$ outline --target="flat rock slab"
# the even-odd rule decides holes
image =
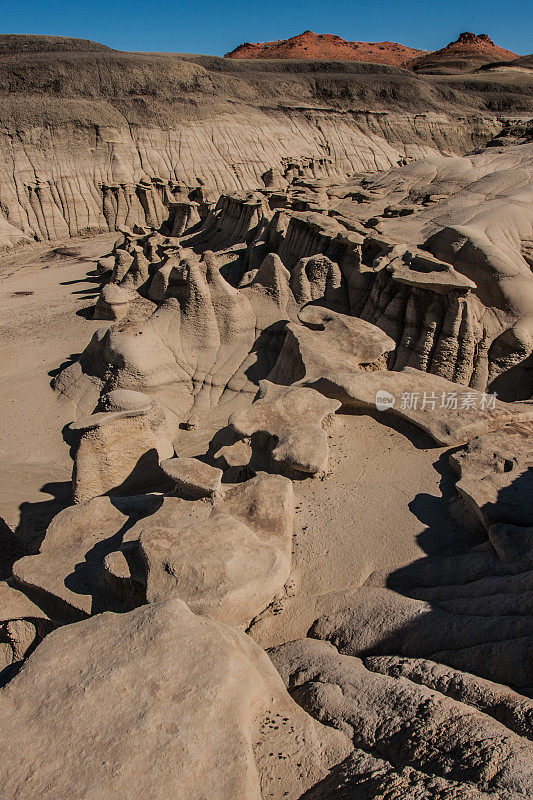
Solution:
[[[135,412],[141,415],[149,412],[153,405],[153,401],[149,396],[142,392],[128,389],[115,389],[100,397],[100,406],[108,412],[119,412],[126,411]]]
[[[269,658],[249,637],[233,628],[193,614],[181,600],[143,606],[126,614],[106,613],[50,633],[2,693],[0,725],[3,756],[0,774],[3,800],[34,800],[39,797],[99,800],[126,798],[198,800],[215,797],[219,800],[295,800],[351,750],[344,734],[315,722],[292,701]]]
[[[10,620],[27,619],[48,619],[47,615],[22,592],[10,586],[6,582],[0,581],[0,624]]]
[[[114,424],[117,420],[130,419],[141,416],[146,416],[152,406],[151,402],[142,408],[125,409],[114,411],[107,411],[95,412],[89,416],[73,422],[69,426],[69,430],[74,431],[83,432],[95,430],[102,427]]]
[[[300,381],[310,384],[333,373],[367,370],[371,364],[385,369],[384,354],[395,350],[397,344],[378,327],[359,318],[341,314],[319,306],[310,305],[303,308],[299,313],[299,319],[302,324],[292,323],[287,324],[287,335],[276,364],[270,374],[269,379],[277,383],[289,383]]]
[[[327,339],[335,341],[338,353],[337,358],[349,358],[352,363],[360,364],[369,364],[375,361],[382,355],[394,349],[396,344],[382,329],[360,318],[339,313],[317,305],[308,305],[300,310],[298,317],[300,322],[309,329],[325,334],[315,339],[323,344]]]
[[[394,280],[421,289],[425,289],[444,294],[454,290],[460,290],[465,292],[476,289],[476,284],[464,275],[457,271],[450,265],[435,258],[431,254],[409,248],[402,259],[401,257],[394,259],[389,266]]]
[[[286,477],[262,474],[229,490],[210,507],[205,503],[192,503],[170,497],[165,499],[161,508],[152,516],[140,521],[130,529],[124,537],[122,549],[131,566],[131,580],[145,587],[148,603],[174,595],[181,598],[196,612],[244,628],[281,592],[289,576],[291,567],[294,500],[291,482]]]
[[[326,398],[315,390],[299,386],[279,386],[263,379],[260,383],[260,391],[257,399],[251,406],[233,413],[228,421],[230,425],[241,437],[251,437],[255,434],[259,433],[271,438],[275,444],[272,448],[272,459],[275,465],[283,466],[291,472],[314,475],[327,470],[328,462],[328,444],[324,426],[341,405],[339,401]]]
[[[438,444],[449,446],[465,444],[476,437],[496,430],[509,423],[533,420],[533,406],[526,403],[502,403],[491,396],[467,387],[463,387],[444,378],[408,367],[400,371],[383,371],[352,373],[333,373],[313,383],[314,387],[328,396],[338,398],[346,408],[369,409],[382,414],[400,417],[428,433]]]
[[[193,498],[199,498],[213,495],[221,489],[222,470],[211,466],[194,458],[177,457],[168,459],[161,462],[161,468],[168,477],[175,482],[177,487],[183,495]]]

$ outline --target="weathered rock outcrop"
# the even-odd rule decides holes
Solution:
[[[122,610],[171,596],[182,598],[196,612],[245,628],[282,590],[290,574],[294,502],[291,482],[285,477],[261,474],[209,501],[200,502],[155,494],[112,499],[100,497],[67,509],[56,516],[49,527],[39,553],[16,561],[13,570],[15,583],[59,621],[77,620],[104,610]]]
[[[0,774],[5,800],[126,797],[233,798],[520,800],[531,794],[533,649],[532,405],[533,235],[530,216],[533,153],[526,124],[508,124],[511,140],[465,157],[456,156],[492,134],[494,120],[471,122],[469,109],[483,107],[470,82],[435,81],[378,65],[246,64],[205,57],[58,51],[18,58],[1,54],[0,107],[11,114],[0,156],[8,174],[0,199],[0,232],[5,242],[119,227],[121,235],[79,244],[93,264],[69,261],[69,270],[97,268],[86,280],[103,284],[93,315],[106,323],[98,331],[85,307],[76,323],[97,330],[87,348],[53,379],[59,396],[47,398],[62,428],[74,461],[72,506],[62,466],[33,465],[41,489],[55,499],[20,504],[20,517],[38,515],[46,534],[38,549],[3,547],[0,628],[4,772]],[[44,311],[15,272],[4,310],[20,302]],[[297,708],[263,652],[242,630],[271,651]],[[485,103],[491,99],[490,81],[512,106],[513,97],[492,77],[483,77]],[[30,427],[42,458],[39,408]],[[356,111],[379,97],[381,113]],[[31,115],[18,94],[32,88]],[[8,493],[25,464],[7,474]],[[94,287],[68,291],[87,300]],[[31,319],[44,348],[40,316]],[[450,114],[460,103],[462,122]]]
[[[75,449],[73,476],[73,498],[75,502],[83,502],[104,494],[130,494],[148,489],[164,488],[167,483],[159,462],[173,456],[174,448],[166,435],[164,412],[147,395],[136,391],[120,389],[109,392],[100,401],[106,409],[71,424],[70,430],[81,435]]]
[[[330,641],[342,652],[349,655],[382,655],[394,653],[407,656],[421,656],[461,669],[472,671],[491,680],[529,687],[533,677],[533,670],[529,662],[533,638],[533,620],[530,615],[524,619],[518,614],[502,614],[497,602],[492,610],[487,605],[485,614],[470,613],[466,602],[464,610],[449,611],[424,601],[405,597],[387,589],[361,588],[334,613],[319,618],[310,629],[310,636]],[[513,580],[508,579],[508,589],[513,590]],[[485,560],[486,567],[491,562],[488,556]]]
[[[207,252],[201,261],[192,251],[187,250],[174,261],[165,297],[146,320],[135,317],[108,331],[98,332],[80,360],[64,371],[56,382],[56,388],[87,409],[95,406],[102,391],[113,389],[132,389],[148,394],[166,414],[167,430],[176,432],[180,423],[186,423],[188,418],[201,416],[217,406],[229,405],[238,394],[255,395],[257,381],[268,374],[275,362],[283,341],[283,322],[288,316],[287,305],[292,297],[286,277],[267,265],[255,278],[253,284],[242,289],[233,288],[221,275],[218,262],[212,253]]]
[[[517,57],[515,53],[498,46],[485,34],[462,33],[456,41],[439,50],[430,52],[419,50],[394,42],[370,42],[348,41],[334,34],[318,34],[306,29],[302,34],[283,40],[253,43],[247,42],[240,45],[230,52],[224,58],[237,59],[302,59],[325,60],[349,60],[396,65],[422,72],[453,72],[468,71],[485,63],[501,61],[511,61]]]
[[[307,30],[299,35],[283,40],[253,43],[246,42],[225,55],[225,58],[242,59],[270,59],[274,58],[287,59],[351,60],[399,65],[404,65],[418,56],[425,55],[425,51],[415,49],[393,42],[371,42],[348,41],[337,35],[327,33],[319,34]]]
[[[20,663],[25,657],[29,655],[42,639],[54,626],[43,611],[23,594],[2,581],[0,585],[0,682],[3,682],[9,669]]]
[[[533,739],[533,719],[531,715],[533,704],[530,698],[525,697],[513,691],[506,686],[482,679],[472,674],[461,672],[425,659],[415,659],[396,656],[372,656],[364,659],[365,666],[374,672],[389,675],[396,678],[404,677],[413,682],[425,686],[457,701],[475,708],[500,722],[511,730],[528,739]]]
[[[407,158],[432,152],[462,153],[495,136],[499,127],[496,114],[505,95],[504,114],[531,109],[529,94],[509,76],[485,81],[481,90],[475,80],[460,87],[412,75],[396,67],[339,62],[320,71],[304,62],[293,63],[291,70],[276,62],[239,62],[229,59],[169,54],[123,53],[85,42],[50,50],[50,43],[34,36],[25,53],[17,53],[12,46],[0,53],[3,136],[0,140],[0,178],[2,186],[1,246],[7,248],[36,239],[56,239],[137,224],[159,226],[171,212],[174,222],[171,231],[176,236],[206,213],[198,193],[208,186],[216,192],[257,188],[263,174],[271,173],[340,179],[368,170],[386,169]]]
[[[130,567],[130,583],[142,587],[146,601],[151,602],[171,596],[181,597],[195,612],[244,628],[280,593],[290,574],[294,502],[291,482],[287,478],[262,474],[227,491],[208,508],[196,508],[197,504],[165,497],[158,512],[133,526],[123,537],[122,550]],[[124,602],[133,594],[135,586],[129,586]],[[116,585],[120,597],[124,581]]]
[[[451,781],[416,769],[410,766],[398,766],[382,758],[371,755],[363,750],[356,749],[342,764],[332,770],[330,774],[302,796],[302,800],[328,800],[333,797],[343,800],[350,800],[354,796],[370,800],[388,798],[399,800],[415,796],[417,800],[491,800],[495,797],[493,793],[487,793],[480,791],[469,783]]]
[[[211,302],[224,311],[225,324],[236,326],[230,316],[244,313],[244,303],[227,301],[245,294],[258,316],[258,289],[279,307],[278,319],[292,320],[284,346],[292,357],[312,361],[320,339],[294,324],[299,309],[307,304],[325,306],[328,312],[302,308],[299,317],[306,327],[315,329],[327,323],[334,339],[341,327],[360,326],[364,340],[370,342],[370,327],[334,315],[348,313],[381,328],[396,345],[384,345],[374,358],[360,354],[359,364],[371,363],[386,352],[388,369],[412,367],[483,392],[488,387],[508,400],[528,399],[533,393],[529,364],[532,354],[533,285],[527,246],[533,235],[521,198],[531,191],[531,145],[510,146],[505,154],[488,151],[476,156],[420,162],[342,187],[306,180],[298,182],[284,193],[286,208],[272,211],[266,197],[259,192],[222,196],[201,227],[175,238],[144,229],[140,235],[124,230],[124,240],[116,250],[115,282],[124,287],[140,257],[144,258],[141,283],[131,276],[130,285],[164,307],[175,297],[185,313],[189,282],[219,287]],[[406,216],[382,215],[378,225],[386,234],[364,230],[393,196],[402,204],[408,196],[416,201],[413,212]],[[286,370],[287,358],[284,352],[270,379],[285,383],[303,377],[303,365]],[[132,248],[138,252],[124,273],[119,264]],[[132,320],[149,313],[148,306],[131,310]],[[240,286],[237,295],[221,282],[218,267],[229,284]],[[311,209],[320,197],[320,210],[294,210],[303,205]],[[169,317],[170,310],[160,309],[154,319]],[[194,251],[205,254],[200,266]],[[217,260],[206,251],[215,246]],[[353,353],[353,342],[342,351]],[[132,326],[127,316],[123,331]],[[516,202],[517,214],[508,213]],[[163,338],[171,331],[166,325]]]
[[[420,160],[377,176],[369,176],[342,186],[321,187],[327,198],[321,202],[324,210],[336,219],[337,231],[331,230],[329,242],[320,250],[339,264],[351,312],[379,326],[397,342],[397,349],[390,365],[397,370],[406,365],[425,370],[480,390],[490,387],[508,400],[527,399],[533,392],[529,365],[533,344],[531,325],[533,310],[530,245],[533,234],[526,208],[532,191],[532,144],[525,144],[501,150],[494,148],[463,158]],[[358,243],[352,244],[353,255],[347,260],[348,230],[357,231]],[[391,201],[410,213],[391,213]],[[306,189],[309,200],[315,195],[315,187],[308,182]],[[361,225],[375,230],[361,239]],[[289,240],[290,225],[283,240]],[[325,215],[313,212],[313,218]]]
[[[312,798],[329,797],[349,797],[350,788],[364,797],[402,796],[456,798],[504,797],[517,800],[531,791],[531,773],[532,743],[479,709],[476,703],[468,704],[470,697],[465,693],[460,702],[401,673],[384,674],[373,669],[374,661],[341,655],[329,645],[307,639],[288,644],[269,652],[293,697],[317,719],[341,729],[351,737],[356,751],[346,763],[323,782],[321,793],[319,784],[308,796]],[[515,699],[517,708],[526,704],[528,715],[532,709],[531,701]],[[498,691],[495,685],[487,691]]]
[[[473,438],[465,448],[450,455],[450,463],[459,475],[457,488],[463,507],[472,520],[488,528],[497,522],[518,526],[529,526],[533,517],[533,472],[531,468],[533,461],[533,424],[529,422],[505,424],[500,430]]]
[[[61,629],[49,635],[2,694],[3,793],[6,800],[23,800],[53,794],[88,800],[141,795],[152,800],[164,793],[186,800],[217,796],[224,800],[297,797],[323,775],[350,750],[345,736],[313,721],[287,695],[281,681],[265,653],[245,635],[228,626],[195,615],[179,600],[142,607],[127,614],[105,614]]]
[[[291,323],[287,325],[287,334],[277,362],[269,376],[270,381],[283,384],[302,382],[310,386],[325,381],[335,381],[334,375],[348,375],[359,372],[386,368],[386,356],[395,349],[395,342],[380,329],[356,317],[347,316],[316,305],[308,305],[300,311],[298,318],[301,324]]]
[[[271,210],[267,191],[222,196],[201,225],[178,236],[167,235],[169,227],[123,229],[123,238],[114,246],[115,262],[110,285],[133,294],[134,300],[120,323],[98,332],[80,359],[57,377],[56,388],[76,402],[83,417],[97,406],[97,413],[73,426],[85,428],[76,456],[74,495],[80,500],[108,492],[138,491],[134,480],[144,459],[154,475],[149,488],[163,487],[159,461],[171,457],[180,428],[195,428],[214,413],[221,427],[244,398],[251,401],[261,378],[280,384],[302,383],[351,408],[394,413],[427,431],[438,443],[458,445],[512,422],[528,421],[532,413],[529,405],[503,405],[495,396],[502,388],[504,399],[530,398],[528,359],[533,358],[531,269],[526,258],[531,226],[522,212],[497,217],[505,247],[484,245],[480,237],[488,236],[494,217],[492,194],[498,192],[498,202],[521,203],[522,181],[531,178],[531,147],[522,144],[496,156],[492,153],[460,159],[436,159],[430,170],[421,162],[360,182],[360,190],[301,180],[285,191],[287,209]],[[408,195],[422,204],[406,217],[385,217],[390,233],[363,235],[369,217],[392,195],[403,201]],[[128,389],[145,394],[152,411],[99,413],[97,405],[108,392]],[[457,208],[442,192],[457,198],[470,215],[477,209],[475,228],[444,226],[432,207]],[[406,219],[425,249],[397,241]],[[300,458],[298,472],[321,472],[316,463]],[[112,470],[100,456],[116,439]],[[427,201],[428,181],[440,189],[441,201]],[[232,465],[251,474],[262,466],[257,462]],[[321,197],[322,211],[296,211],[294,207],[310,206]],[[122,430],[130,430],[129,447],[121,451]],[[450,231],[463,231],[458,251]],[[496,391],[492,397],[484,392],[488,386]]]
[[[193,458],[170,458],[161,462],[161,467],[167,477],[175,483],[177,491],[183,496],[197,499],[207,496],[213,496],[220,490],[221,484],[222,470]]]
[[[487,34],[475,34],[468,31],[460,34],[457,40],[436,51],[419,56],[410,64],[411,68],[418,72],[424,72],[443,73],[457,71],[470,71],[483,65],[501,61],[509,62],[517,58],[516,54],[495,44]]]
[[[132,303],[137,297],[134,291],[113,283],[108,283],[103,288],[95,304],[94,319],[110,320],[115,321],[123,319],[129,311]]]
[[[106,584],[103,565],[107,554],[116,550],[120,546],[124,533],[141,517],[152,514],[161,506],[162,498],[156,495],[139,495],[129,498],[117,498],[97,497],[87,502],[69,507],[57,514],[48,528],[39,553],[19,559],[13,567],[14,583],[45,610],[52,619],[62,622],[76,621],[104,610],[123,610],[124,602],[116,597]],[[127,607],[132,603],[128,598]]]
[[[467,443],[476,437],[502,427],[508,423],[528,422],[533,419],[533,407],[529,404],[506,404],[499,401],[493,396],[471,389],[463,392],[458,391],[454,382],[407,367],[399,372],[382,370],[370,371],[327,373],[309,383],[327,396],[339,399],[346,408],[375,410],[405,419],[428,433],[437,443],[454,446]],[[303,384],[309,382],[304,377]]]

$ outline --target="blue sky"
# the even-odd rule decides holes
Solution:
[[[498,44],[521,54],[533,53],[533,2],[526,0],[380,0],[365,3],[343,2],[336,0],[269,0],[242,2],[235,0],[188,0],[184,3],[180,0],[81,0],[77,3],[66,0],[0,0],[2,32],[53,34],[93,39],[118,49],[133,50],[207,53],[222,55],[244,41],[260,41],[287,38],[308,29],[321,33],[336,33],[346,39],[368,41],[389,40],[424,49],[436,49],[455,39],[460,32],[488,33]]]

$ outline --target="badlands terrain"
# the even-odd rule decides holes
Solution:
[[[0,35],[0,294],[1,316],[0,587],[1,783],[4,800],[216,800],[525,800],[533,794],[533,106],[531,58],[505,53],[479,64],[453,52],[437,70],[347,60],[242,58],[119,52],[86,40]]]

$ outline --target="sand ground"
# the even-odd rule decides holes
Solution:
[[[49,383],[60,366],[82,351],[94,331],[107,323],[90,319],[90,310],[99,291],[100,281],[94,273],[97,259],[109,251],[117,234],[106,234],[98,237],[35,245],[0,258],[0,345],[2,356],[0,360],[0,514],[12,530],[16,529],[23,539],[32,538],[68,500],[72,463],[61,431],[74,417],[73,405],[69,401],[59,400]]]

